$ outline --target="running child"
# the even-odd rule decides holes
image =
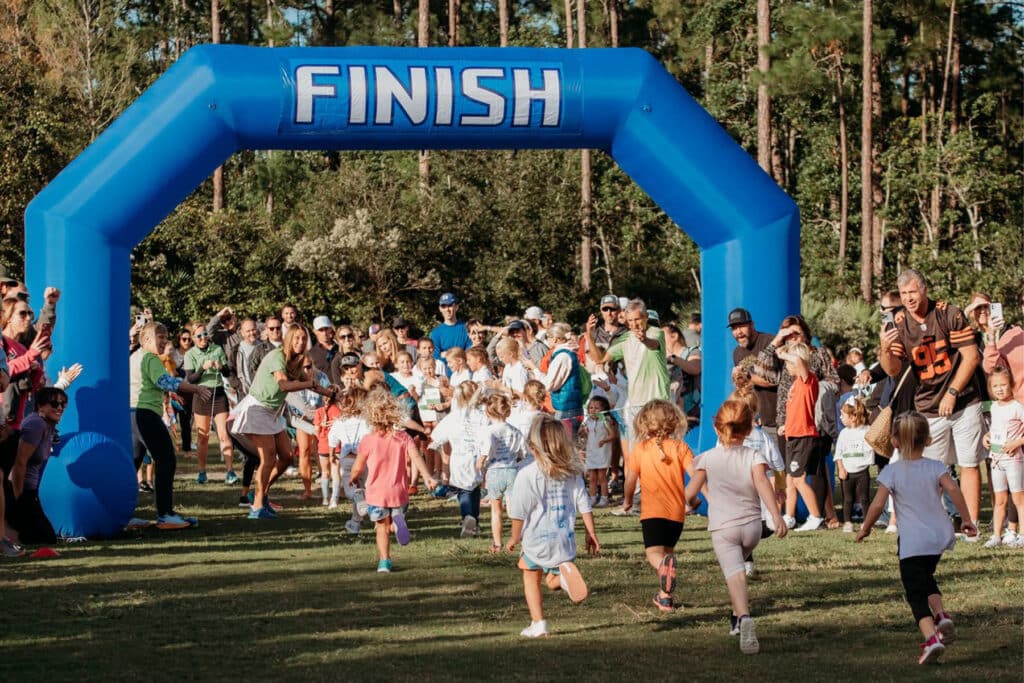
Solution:
[[[892,444],[900,453],[900,459],[887,465],[877,477],[878,489],[856,538],[858,543],[870,535],[873,525],[881,514],[890,495],[900,521],[897,544],[901,578],[907,599],[924,640],[917,664],[926,664],[937,660],[956,637],[954,622],[944,607],[941,593],[934,578],[936,568],[943,552],[955,546],[955,536],[949,517],[943,508],[942,493],[948,494],[962,518],[961,530],[969,537],[977,536],[977,529],[972,520],[962,493],[942,462],[922,458],[923,451],[931,443],[928,420],[915,410],[898,416],[894,422]]]
[[[460,507],[461,537],[465,538],[477,535],[481,495],[480,488],[483,478],[477,466],[478,459],[489,422],[478,404],[481,395],[479,385],[472,381],[464,381],[454,389],[451,412],[438,423],[431,435],[430,448],[437,449],[449,444],[451,450],[449,464],[449,492],[456,495]]]
[[[509,503],[509,514],[512,521],[511,535],[505,550],[512,552],[521,541],[522,549],[518,564],[523,573],[524,592],[532,623],[520,632],[522,636],[532,638],[546,636],[548,632],[543,613],[542,576],[550,590],[564,590],[573,602],[580,602],[588,595],[587,587],[574,562],[576,554],[575,519],[577,511],[581,514],[586,532],[586,547],[589,552],[597,553],[600,547],[594,526],[593,515],[582,478],[582,464],[561,421],[546,414],[535,419],[528,437],[529,446],[535,459],[518,473]]]
[[[628,513],[632,507],[638,481],[644,494],[640,516],[645,552],[648,562],[658,573],[659,589],[652,600],[659,610],[667,612],[674,610],[673,592],[676,586],[677,562],[674,551],[684,526],[686,511],[684,475],[692,476],[693,452],[681,439],[686,430],[687,420],[675,403],[664,400],[653,400],[643,406],[634,421],[635,445],[627,458],[623,510]]]
[[[1013,380],[1010,370],[998,366],[988,377],[989,393],[992,399],[990,431],[984,436],[984,446],[990,450],[991,464],[991,484],[996,497],[993,507],[993,536],[984,544],[988,549],[1003,544],[1013,547],[1024,547],[1024,536],[1019,536],[1009,530],[1003,536],[1003,526],[1005,522],[1009,497],[1017,510],[1018,519],[1024,519],[1024,448],[1024,405],[1013,398]]]
[[[341,482],[337,458],[333,456],[332,449],[329,443],[329,434],[332,424],[340,417],[340,406],[342,402],[342,395],[340,387],[335,387],[335,394],[338,398],[332,402],[326,402],[315,410],[314,421],[317,431],[317,454],[320,471],[320,484],[322,495],[322,505],[331,509],[336,509],[341,487]],[[333,495],[329,490],[333,483]]]
[[[375,523],[377,548],[379,553],[378,573],[391,573],[393,566],[390,554],[390,534],[393,527],[399,545],[406,545],[411,538],[404,516],[409,500],[409,476],[405,460],[410,459],[422,472],[426,472],[426,466],[412,438],[400,428],[406,419],[397,400],[384,390],[375,390],[367,396],[363,413],[371,431],[361,439],[348,481],[351,487],[357,487],[360,475],[366,470],[366,491],[367,515]],[[425,483],[433,489],[438,483],[427,474]]]
[[[352,471],[356,461],[359,446],[362,440],[371,430],[362,414],[367,394],[366,390],[358,386],[353,386],[341,393],[335,403],[337,416],[330,426],[327,439],[330,456],[330,472],[332,484],[331,508],[336,508],[339,498],[339,483],[343,485],[346,497],[352,502],[353,508],[350,518],[345,524],[345,530],[354,535],[359,533],[362,521],[367,512],[365,498],[361,485],[352,485]]]
[[[843,532],[853,533],[853,524],[854,502],[858,503],[863,511],[867,509],[870,495],[870,478],[869,469],[874,461],[874,450],[864,439],[868,431],[867,422],[868,412],[863,402],[855,396],[850,396],[841,406],[840,418],[844,427],[836,441],[834,459],[843,492]]]
[[[534,419],[545,411],[545,403],[547,396],[547,392],[542,382],[535,380],[530,380],[524,387],[522,399],[519,403],[518,410],[513,411],[508,420],[509,424],[517,428],[524,436],[528,435]]]
[[[609,502],[608,470],[611,466],[613,445],[619,438],[617,424],[610,413],[611,407],[606,397],[593,395],[587,405],[588,415],[581,427],[580,432],[585,444],[585,466],[589,482],[589,492],[592,504],[596,508],[607,507]]]
[[[768,464],[758,452],[742,444],[753,430],[754,414],[747,402],[729,399],[723,403],[714,419],[714,427],[721,445],[700,455],[695,465],[695,471],[686,488],[686,499],[695,504],[703,486],[707,485],[708,525],[714,551],[726,581],[731,603],[730,633],[740,635],[740,651],[745,654],[755,654],[760,651],[754,623],[749,613],[749,602],[744,558],[750,556],[762,537],[761,504],[769,509],[777,537],[784,538],[788,531],[780,513],[768,474]]]
[[[526,456],[526,447],[524,435],[516,428],[508,424],[507,420],[511,412],[512,402],[509,396],[503,393],[495,393],[486,399],[485,412],[490,423],[478,462],[478,470],[483,473],[487,491],[487,497],[490,501],[492,542],[489,552],[496,553],[502,551],[503,502],[507,502],[517,475],[518,465]]]

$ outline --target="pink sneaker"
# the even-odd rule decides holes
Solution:
[[[938,660],[946,649],[942,642],[937,636],[934,635],[921,645],[921,654],[918,660],[918,664],[921,665],[932,663]]]

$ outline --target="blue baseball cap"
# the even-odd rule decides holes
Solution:
[[[441,306],[447,306],[454,305],[458,303],[458,299],[454,294],[449,292],[450,293],[445,293],[440,297],[439,304]]]

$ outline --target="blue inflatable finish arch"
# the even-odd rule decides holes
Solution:
[[[704,332],[704,399],[708,418],[728,393],[733,341],[725,323],[727,310],[742,305],[767,327],[799,308],[799,219],[796,205],[650,55],[637,49],[399,48],[257,48],[237,46],[203,46],[191,49],[32,201],[26,212],[27,283],[37,295],[49,284],[64,290],[51,368],[81,361],[87,370],[73,388],[61,431],[92,433],[126,449],[130,442],[125,328],[129,321],[130,251],[225,159],[242,149],[451,149],[594,148],[606,151],[701,248]],[[95,534],[112,533],[111,523],[93,524],[83,509],[62,522],[65,529]],[[715,442],[710,419],[705,419],[692,445],[705,449]],[[119,494],[100,492],[100,501]]]

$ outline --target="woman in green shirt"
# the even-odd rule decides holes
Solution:
[[[197,483],[204,484],[207,480],[206,469],[211,422],[215,422],[219,444],[219,448],[227,470],[224,482],[230,485],[240,480],[232,469],[232,446],[227,426],[228,402],[220,376],[229,372],[229,365],[223,348],[212,342],[205,323],[197,322],[192,324],[192,337],[194,344],[185,354],[184,365],[187,381],[211,389],[211,400],[205,401],[197,398],[193,403],[193,415],[197,430],[197,452],[199,464]]]
[[[291,463],[291,442],[285,430],[283,415],[286,393],[308,389],[333,399],[333,390],[319,387],[312,369],[312,363],[307,354],[308,334],[302,326],[296,325],[288,330],[282,346],[268,353],[261,362],[255,374],[249,393],[235,408],[232,433],[247,435],[254,444],[260,460],[255,487],[253,504],[249,517],[253,519],[265,519],[277,516],[267,502],[269,488]]]
[[[170,435],[162,420],[164,392],[192,394],[197,401],[204,400],[209,401],[211,392],[208,388],[196,385],[169,374],[158,355],[167,346],[167,330],[161,323],[151,322],[143,327],[140,333],[140,341],[144,352],[141,362],[141,380],[135,402],[134,418],[138,433],[155,464],[155,496],[158,519],[157,526],[161,529],[180,529],[193,525],[195,520],[186,520],[173,510],[173,481],[176,468],[176,456]]]

